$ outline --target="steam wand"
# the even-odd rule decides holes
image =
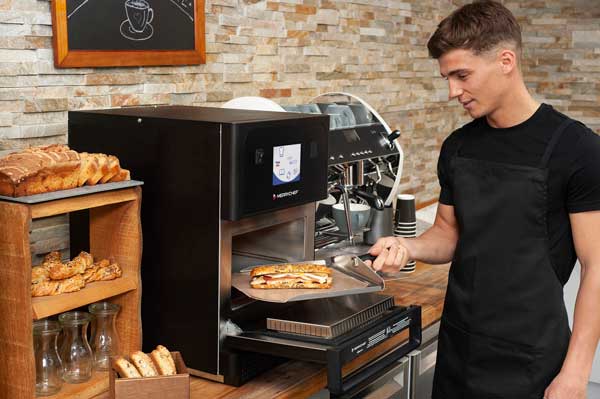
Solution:
[[[354,235],[352,230],[350,214],[350,204],[348,192],[348,187],[346,183],[344,174],[340,174],[340,184],[338,188],[342,191],[343,200],[344,204],[344,210],[347,226],[347,232],[349,241],[352,246],[355,244],[354,239]]]

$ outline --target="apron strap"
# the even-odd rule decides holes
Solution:
[[[547,147],[540,163],[540,168],[546,168],[547,164],[552,153],[559,139],[568,126],[576,121],[572,119],[568,118],[562,122],[554,132],[549,143]]]

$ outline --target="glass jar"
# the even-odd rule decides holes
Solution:
[[[63,378],[66,382],[75,384],[85,382],[91,379],[94,360],[94,356],[87,339],[87,329],[92,317],[88,312],[75,311],[63,313],[58,317],[63,329],[63,338],[60,352],[63,368]]]
[[[120,354],[119,349],[119,338],[116,329],[116,318],[120,309],[119,305],[106,302],[100,302],[89,305],[88,310],[94,317],[92,324],[91,347],[95,357],[95,370],[108,371],[110,368],[110,357],[116,355]]]
[[[61,331],[61,327],[57,321],[48,320],[44,319],[33,322],[34,355],[36,372],[35,391],[37,396],[48,396],[56,394],[61,389],[62,383],[62,376],[61,361],[58,353],[57,342],[58,335]]]

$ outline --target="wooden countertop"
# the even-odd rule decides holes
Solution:
[[[290,361],[257,377],[251,381],[238,388],[233,387],[199,378],[191,377],[191,399],[215,398],[224,399],[242,398],[247,399],[282,398],[306,398],[318,392],[326,386],[326,371],[323,365],[298,361]],[[384,293],[394,295],[396,305],[409,305],[414,304],[422,306],[422,317],[423,329],[440,320],[445,295],[448,275],[449,265],[432,266],[418,263],[415,272],[400,280],[388,281]],[[351,372],[367,362],[406,340],[408,335],[404,333],[393,338],[348,364],[344,369],[344,374]]]

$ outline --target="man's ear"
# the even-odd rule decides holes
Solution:
[[[498,58],[503,73],[508,74],[517,68],[517,57],[516,53],[512,50],[508,49],[501,49],[498,54]]]

